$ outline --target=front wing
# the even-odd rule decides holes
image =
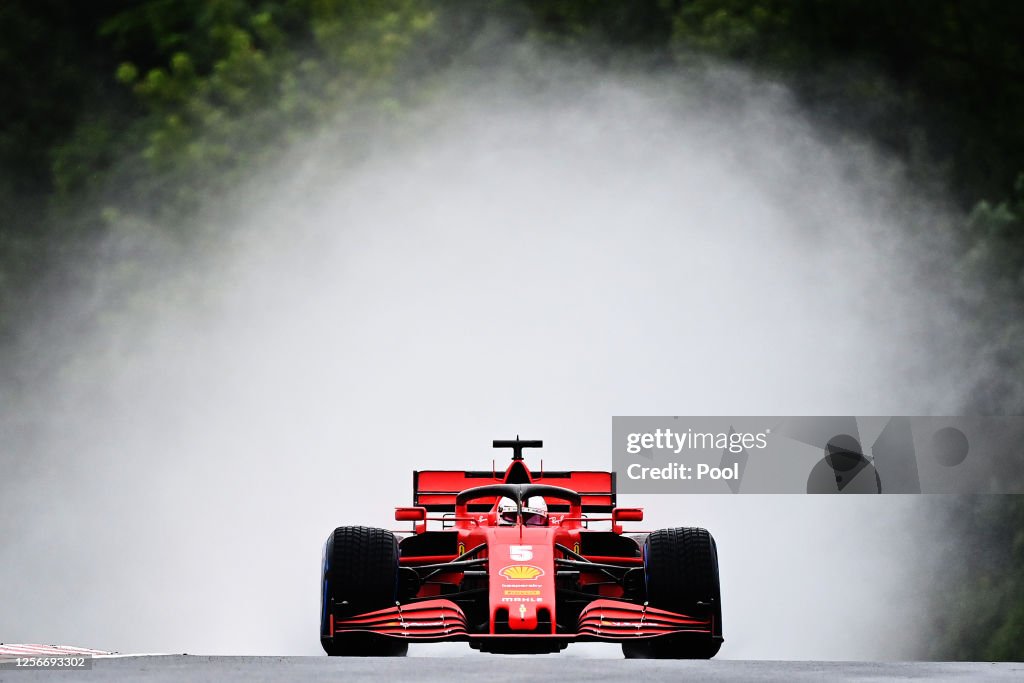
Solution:
[[[676,633],[713,634],[713,620],[680,614],[657,608],[611,599],[597,599],[587,605],[580,614],[576,633],[540,634],[534,632],[491,634],[470,632],[465,615],[455,602],[445,599],[430,599],[388,608],[337,620],[332,615],[329,622],[330,636],[347,633],[370,633],[415,641],[437,641],[444,640],[461,641],[494,638],[549,638],[570,641],[605,641],[618,642],[656,637]]]

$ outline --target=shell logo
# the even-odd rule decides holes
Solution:
[[[511,580],[531,580],[543,575],[544,571],[542,569],[532,565],[509,565],[500,570],[499,574],[504,577]]]

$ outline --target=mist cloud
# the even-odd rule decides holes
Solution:
[[[533,79],[505,72],[451,80],[399,125],[349,124],[326,130],[207,213],[207,237],[169,263],[157,248],[153,274],[125,275],[119,260],[149,238],[124,231],[108,242],[94,293],[68,293],[29,356],[45,368],[60,359],[62,371],[10,404],[0,503],[0,640],[73,644],[126,651],[317,654],[319,545],[335,525],[391,525],[391,506],[409,502],[412,468],[488,467],[491,438],[544,438],[546,467],[609,467],[611,414],[917,414],[957,412],[966,377],[954,362],[966,342],[950,301],[954,283],[939,289],[923,264],[945,263],[947,246],[918,227],[940,211],[915,198],[892,163],[805,120],[784,89],[723,69],[690,76],[628,77],[551,62]],[[722,564],[727,658],[879,658],[908,656],[917,617],[903,590],[911,579],[913,499],[653,496],[624,502],[648,506],[647,528],[703,524],[717,536]],[[92,319],[71,338],[62,319]],[[470,652],[462,645],[412,654]],[[572,651],[619,656],[614,647]]]

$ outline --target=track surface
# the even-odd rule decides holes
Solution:
[[[396,659],[305,657],[244,657],[169,655],[94,660],[92,670],[52,672],[0,669],[0,681],[26,682],[41,679],[66,681],[77,680],[96,682],[157,681],[161,682],[200,681],[288,683],[308,679],[330,679],[344,681],[404,681],[448,683],[464,680],[499,680],[503,683],[536,683],[546,681],[628,681],[735,680],[741,681],[844,680],[866,681],[931,679],[936,680],[1024,680],[1024,663],[929,663],[919,662],[875,663],[856,662],[692,661],[612,660],[558,657],[517,657],[413,658]]]

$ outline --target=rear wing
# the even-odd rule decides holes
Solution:
[[[440,513],[455,512],[455,495],[466,489],[491,484],[499,484],[505,481],[504,474],[491,471],[444,471],[429,470],[413,472],[413,505],[426,508],[428,512]],[[582,495],[582,512],[594,514],[610,513],[616,505],[616,481],[614,472],[596,471],[546,471],[531,474],[532,483],[553,485],[573,490]],[[495,502],[482,500],[468,505],[471,512],[488,512]],[[550,512],[568,512],[569,506],[560,500],[548,503]]]

